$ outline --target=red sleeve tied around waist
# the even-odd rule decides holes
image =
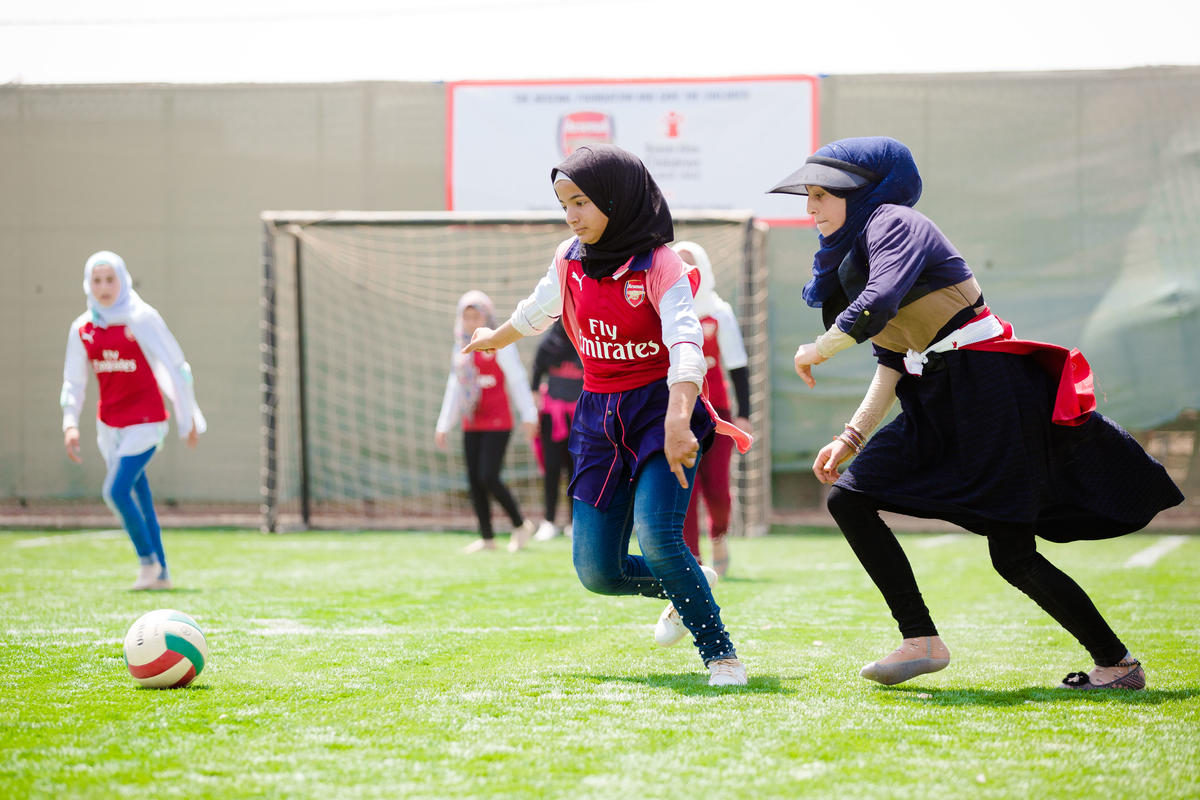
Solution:
[[[1001,337],[965,346],[961,349],[1008,353],[1031,356],[1051,375],[1057,377],[1058,381],[1055,403],[1052,414],[1052,423],[1067,426],[1079,426],[1086,422],[1096,407],[1094,383],[1090,365],[1082,353],[1076,348],[1067,348],[1053,344],[1015,338],[1013,326],[1005,320],[1000,320],[1005,330]]]
[[[754,441],[754,437],[730,422],[721,418],[709,400],[706,391],[699,396],[716,426],[716,433],[731,437],[740,454],[745,454],[750,449]]]

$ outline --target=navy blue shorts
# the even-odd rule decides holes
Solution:
[[[669,397],[669,388],[664,379],[635,389],[612,393],[582,392],[577,403],[568,448],[574,459],[575,472],[569,490],[571,496],[603,510],[610,501],[619,481],[634,481],[641,464],[655,454],[664,451],[664,423]],[[691,419],[691,429],[703,448],[710,442],[716,425],[698,397]]]

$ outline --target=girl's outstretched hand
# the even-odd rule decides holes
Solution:
[[[199,434],[194,424],[186,439],[186,444],[188,447],[193,449],[197,446],[199,438]]]
[[[80,464],[82,463],[80,452],[79,431],[76,427],[69,427],[64,433],[64,444],[68,458],[74,462]]]
[[[490,328],[481,326],[474,331],[471,341],[460,351],[465,354],[477,351],[488,351],[498,349],[494,342],[496,331]]]
[[[800,345],[794,357],[795,370],[810,389],[815,387],[815,381],[811,372],[811,366],[821,363],[826,359],[820,355],[815,343]]]

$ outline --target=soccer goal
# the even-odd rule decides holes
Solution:
[[[261,502],[263,531],[320,528],[474,529],[459,429],[444,451],[435,446],[434,429],[450,367],[456,302],[463,292],[476,288],[490,294],[501,322],[546,272],[557,244],[570,235],[559,214],[543,213],[263,211],[261,375],[262,379]],[[734,455],[735,497],[732,533],[752,536],[766,531],[770,508],[770,450],[767,329],[767,286],[763,256],[764,228],[748,214],[716,212],[676,213],[676,237],[702,243],[713,261],[719,291],[737,310],[750,358],[751,418],[758,441],[747,456]],[[514,431],[503,472],[526,517],[536,521],[544,515],[541,481],[533,448]],[[527,369],[531,366],[537,342],[532,336],[517,344]],[[503,531],[508,520],[495,508],[496,529]]]

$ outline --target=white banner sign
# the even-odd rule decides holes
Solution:
[[[751,209],[759,218],[778,223],[806,222],[805,197],[765,194],[768,189],[797,168],[816,149],[817,81],[814,76],[782,76],[778,77],[585,82],[466,82],[449,84],[447,208],[451,210],[557,210],[559,206],[550,184],[550,171],[581,143],[610,142],[633,152],[642,159],[674,209]]]

